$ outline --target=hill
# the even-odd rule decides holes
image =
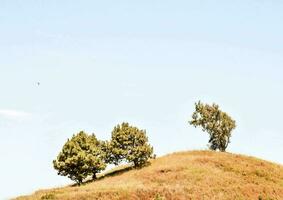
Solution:
[[[101,175],[98,181],[88,183],[80,187],[70,186],[60,188],[45,190],[40,190],[29,196],[18,197],[17,200],[52,199],[69,200],[74,199],[83,200],[94,199],[109,200],[113,199],[118,200],[134,199],[145,200],[174,200],[187,200],[191,199],[210,200],[233,199],[237,200],[252,199],[258,200],[283,199],[283,166],[252,157],[227,153],[207,151],[191,151],[170,154],[151,161],[150,165],[141,169],[134,169],[130,170],[126,167],[120,167],[107,173]]]

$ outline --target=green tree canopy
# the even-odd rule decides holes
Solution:
[[[105,153],[102,151],[100,143],[96,138],[94,134],[90,135],[86,134],[86,133],[82,131],[67,140],[57,158],[53,163],[54,168],[58,171],[58,175],[67,176],[72,180],[76,182],[80,185],[86,177],[91,176],[95,179],[96,178],[96,174],[102,170],[104,170],[106,166],[105,161]]]
[[[152,157],[153,153],[153,147],[148,143],[148,139],[146,135],[146,131],[138,129],[137,127],[131,126],[127,123],[122,123],[121,125],[117,125],[112,132],[112,136],[110,142],[106,144],[108,150],[107,157],[107,161],[116,165],[123,161],[128,161],[126,162],[133,163],[137,167],[143,166]]]
[[[219,149],[221,151],[225,151],[227,147],[230,142],[231,133],[232,131],[236,126],[236,124],[234,120],[226,113],[220,110],[218,105],[213,103],[212,106],[207,104],[204,104],[199,101],[199,102],[195,104],[195,111],[192,116],[192,120],[188,122],[195,127],[201,127],[203,131],[207,131],[210,136],[209,142],[210,146],[209,146],[211,150],[215,150]]]

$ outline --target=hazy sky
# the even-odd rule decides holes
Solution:
[[[283,128],[282,123],[283,103],[283,2],[278,0],[206,1],[168,1],[164,0],[120,1],[14,0],[0,0],[0,135],[0,155],[1,159],[0,176],[0,199],[32,192],[36,189],[63,185],[70,182],[67,178],[58,176],[52,166],[52,161],[57,155],[65,141],[80,130],[96,134],[99,139],[109,139],[113,128],[116,124],[126,121],[146,130],[150,141],[158,155],[183,150],[207,149],[208,134],[189,126],[187,122],[192,114],[195,102],[199,100],[208,103],[216,102],[237,121],[237,127],[233,134],[228,151],[254,156],[283,164]]]

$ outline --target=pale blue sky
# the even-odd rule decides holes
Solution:
[[[109,139],[113,127],[118,123],[125,121],[147,130],[149,139],[158,155],[183,150],[205,149],[209,137],[200,130],[189,126],[187,122],[194,108],[194,102],[198,100],[209,103],[216,102],[237,121],[237,127],[233,134],[228,151],[255,156],[283,164],[283,128],[282,124],[283,102],[282,88],[283,84],[283,2],[273,0],[211,1],[156,1],[110,1],[0,0],[0,132],[1,136],[0,145],[1,167],[0,199],[32,192],[36,189],[63,185],[69,183],[67,178],[58,176],[52,166],[52,162],[68,137],[81,130],[96,134],[101,139]]]

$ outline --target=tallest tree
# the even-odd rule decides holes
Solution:
[[[227,146],[230,142],[231,133],[233,129],[235,129],[236,125],[235,121],[226,113],[220,110],[218,105],[213,103],[212,105],[204,104],[199,101],[199,102],[195,103],[195,110],[189,123],[195,127],[201,127],[203,131],[207,132],[210,136],[209,141],[209,147],[211,150],[215,150],[226,151]]]

